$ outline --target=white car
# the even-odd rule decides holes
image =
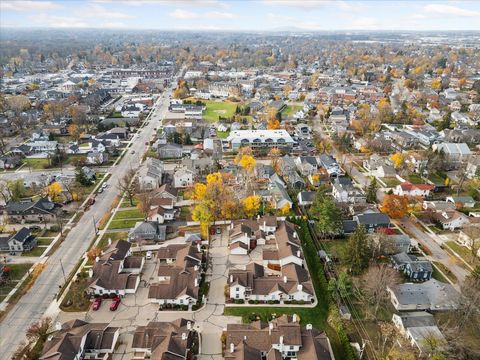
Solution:
[[[147,251],[145,257],[146,260],[150,260],[152,259],[152,255],[153,255],[152,251]]]

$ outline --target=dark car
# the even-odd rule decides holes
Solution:
[[[116,297],[112,299],[112,302],[110,306],[110,311],[114,311],[117,310],[118,307],[121,301],[120,297]]]
[[[102,301],[102,299],[100,298],[95,298],[95,300],[93,302],[92,306],[92,310],[96,311],[100,308]]]

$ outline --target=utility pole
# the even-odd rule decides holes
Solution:
[[[96,223],[95,218],[92,214],[93,223],[95,234],[96,235],[98,235],[98,230],[96,226]]]
[[[65,273],[63,266],[63,264],[61,260],[61,257],[60,259],[60,263],[62,271],[62,272],[64,279],[64,280],[65,285],[67,281]]]

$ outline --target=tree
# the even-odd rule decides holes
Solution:
[[[137,207],[143,215],[145,221],[148,217],[149,217],[152,205],[153,205],[153,198],[151,192],[144,192],[139,194],[138,195],[137,193],[136,198],[138,202]]]
[[[405,217],[408,213],[408,197],[392,194],[388,194],[384,196],[381,208],[381,211],[387,214],[390,218],[397,219]]]
[[[55,181],[46,187],[45,191],[47,195],[51,200],[52,201],[56,201],[59,199],[59,195],[62,193],[63,189],[61,184]]]
[[[210,201],[203,201],[195,206],[192,212],[192,219],[199,222],[200,224],[201,233],[204,238],[208,238],[209,232],[209,228],[210,224],[214,219],[212,214]]]
[[[83,186],[89,186],[93,184],[94,182],[95,181],[91,178],[88,178],[83,171],[81,167],[77,167],[75,171],[75,178],[77,182]]]
[[[355,231],[349,238],[347,248],[347,262],[350,266],[349,271],[353,274],[357,275],[361,273],[368,267],[372,254],[371,248],[369,242],[368,236],[365,228],[363,225],[359,225],[355,230]]]
[[[261,201],[260,196],[254,195],[247,197],[243,199],[242,204],[243,202],[243,209],[245,213],[245,214],[248,218],[252,218],[256,215],[257,215],[260,209]]]
[[[271,165],[275,172],[279,171],[278,166],[279,165],[278,162],[279,158],[281,155],[281,150],[276,147],[274,147],[269,151],[268,156],[271,161]]]
[[[18,180],[9,181],[8,180],[7,185],[10,195],[12,201],[17,201],[26,196],[27,192],[24,185],[23,181],[20,179],[16,179]]]
[[[268,121],[267,125],[267,129],[272,130],[280,129],[281,125],[279,120],[275,118],[270,118]]]
[[[102,254],[102,250],[98,247],[93,247],[86,253],[87,257],[90,262],[93,262],[97,259],[96,258],[101,256]]]
[[[342,298],[346,298],[350,297],[353,293],[352,281],[346,272],[342,271],[338,276],[338,279],[334,277],[331,278],[328,284],[328,289],[330,292],[334,292],[338,291],[338,293]]]
[[[401,168],[403,165],[405,161],[405,154],[398,152],[397,152],[391,156],[390,159],[393,162],[395,169]]]
[[[127,171],[123,177],[119,179],[118,184],[118,188],[126,197],[129,201],[131,206],[134,206],[135,188],[134,180],[136,171],[132,169],[131,169]]]
[[[330,236],[337,235],[340,231],[342,225],[341,214],[341,210],[337,207],[332,198],[324,195],[317,192],[317,194],[312,205],[310,209],[310,213],[315,220],[315,226],[323,238]]]
[[[289,203],[286,203],[283,207],[279,209],[280,216],[281,215],[287,215],[290,211],[291,207]]]
[[[366,197],[367,202],[372,203],[376,203],[377,199],[377,192],[378,186],[376,178],[374,177],[367,188]]]
[[[68,132],[72,138],[73,140],[78,141],[81,135],[81,131],[78,125],[74,124],[70,124],[68,128]]]

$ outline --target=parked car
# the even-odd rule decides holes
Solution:
[[[106,182],[102,184],[102,188],[105,189],[108,185]]]
[[[102,301],[102,299],[100,298],[95,298],[92,305],[92,310],[96,311],[100,308]]]
[[[110,306],[110,311],[116,311],[121,301],[120,297],[116,297],[112,299],[112,302]]]
[[[103,192],[104,188],[102,187],[100,187],[97,192],[99,194]]]
[[[145,258],[147,259],[145,260],[149,260],[152,259],[152,255],[153,255],[152,251],[147,251],[146,254]]]

